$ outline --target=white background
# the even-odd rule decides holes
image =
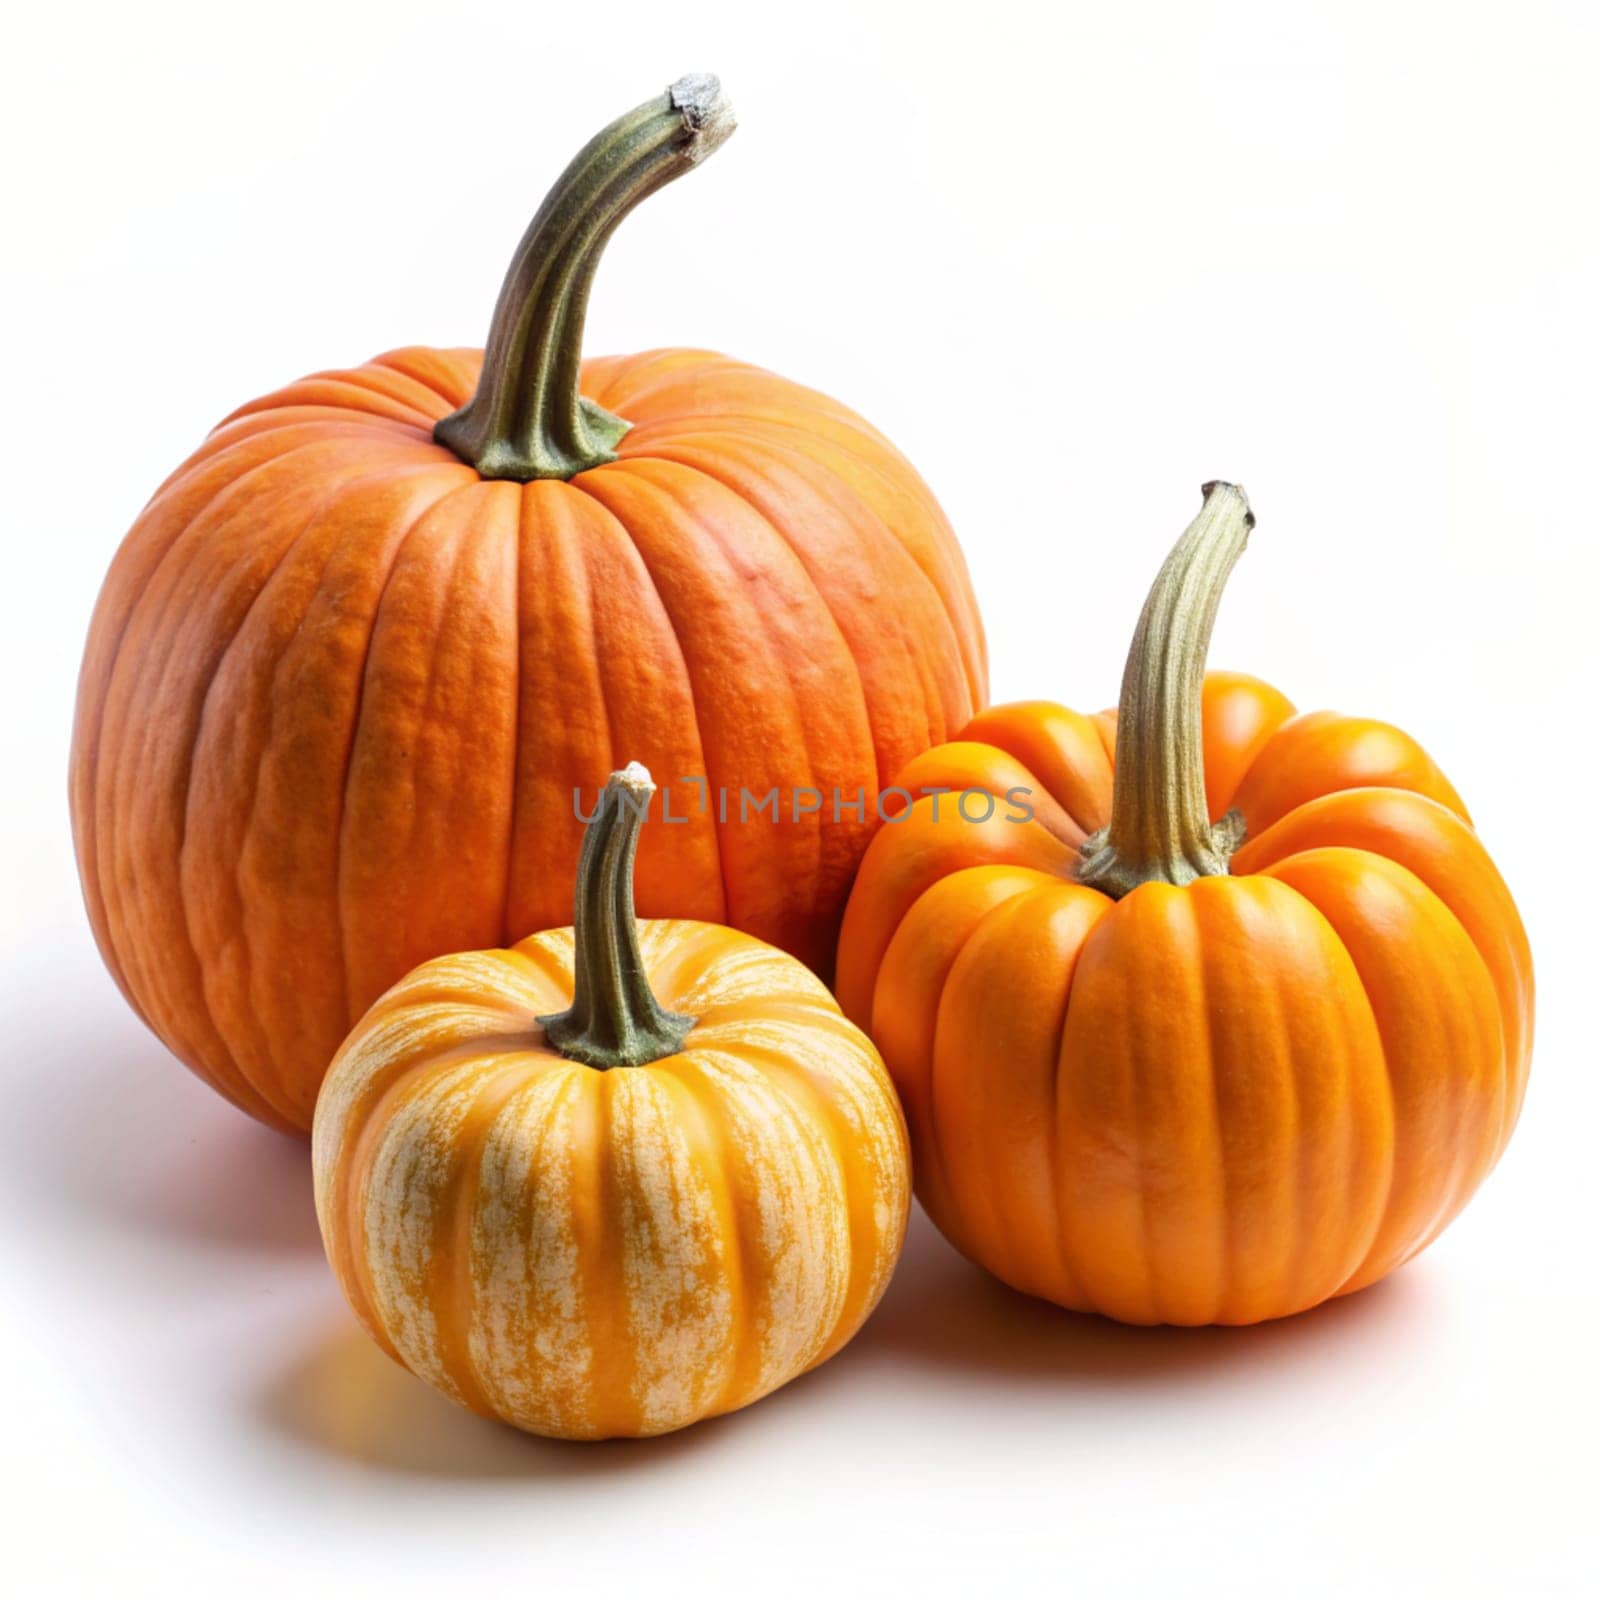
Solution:
[[[881,6],[858,4],[212,4],[37,5],[10,13],[0,88],[3,504],[0,1250],[5,1566],[14,1593],[314,1594],[507,1593],[994,1593],[1594,1593],[1596,1251],[1595,604],[1600,17],[1585,2]],[[720,72],[743,125],[724,153],[630,220],[602,270],[589,329],[593,352],[686,342],[721,348],[837,394],[889,432],[922,468],[961,533],[990,630],[995,695],[1109,704],[1144,587],[1213,475],[1247,484],[1260,524],[1223,607],[1214,661],[1267,675],[1300,703],[1383,715],[1416,732],[1457,782],[1526,913],[1542,1000],[1532,1087],[1518,1138],[1473,1207],[1424,1258],[1375,1290],[1285,1324],[1234,1332],[1144,1332],[1057,1313],[994,1288],[918,1221],[881,1312],[833,1364],[745,1413],[649,1445],[544,1443],[459,1413],[364,1342],[320,1256],[304,1147],[255,1127],[186,1075],[122,1007],[92,948],[72,871],[64,794],[71,697],[88,611],[115,544],[157,481],[234,405],[301,373],[413,342],[479,342],[507,256],[547,183],[592,131],[684,71]]]

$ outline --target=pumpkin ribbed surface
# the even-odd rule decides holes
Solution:
[[[318,1108],[313,1145],[317,1208],[331,1263],[360,1320],[387,1352],[463,1404],[537,1432],[580,1438],[658,1433],[747,1404],[834,1354],[859,1327],[885,1288],[904,1234],[910,1187],[904,1127],[893,1090],[872,1044],[844,1019],[822,985],[789,957],[729,929],[672,920],[639,924],[643,970],[664,1004],[699,1019],[680,1052],[645,1065],[600,1071],[556,1054],[535,1021],[573,999],[572,930],[540,934],[509,950],[446,956],[422,966],[378,1001],[337,1056]]]
[[[1029,790],[1035,819],[1011,822],[1003,799],[987,822],[963,820],[952,796],[921,798],[869,848],[843,927],[838,990],[846,1012],[872,1031],[901,1095],[912,1134],[919,1198],[954,1244],[1018,1289],[1135,1323],[1246,1323],[1294,1312],[1375,1281],[1424,1247],[1464,1205],[1506,1147],[1521,1105],[1531,1048],[1533,977],[1528,945],[1515,906],[1447,780],[1412,739],[1383,723],[1326,713],[1297,716],[1282,694],[1250,677],[1212,673],[1202,696],[1207,799],[1213,820],[1237,807],[1247,830],[1227,875],[1138,886],[1118,900],[1077,881],[1084,843],[1111,820],[1116,721],[1041,703],[991,708],[950,744],[915,759],[899,781],[909,789]]]
[[[308,378],[234,413],[160,489],[117,554],[93,619],[81,680],[71,773],[73,830],[96,941],[125,995],[178,1056],[240,1105],[269,1122],[306,1129],[326,1062],[363,1008],[417,962],[448,950],[494,946],[566,921],[581,832],[573,807],[624,757],[638,756],[661,774],[686,821],[646,844],[637,868],[640,913],[730,922],[828,971],[843,899],[875,821],[870,796],[900,764],[962,724],[986,697],[982,636],[960,553],[929,490],[883,437],[839,404],[762,371],[706,352],[671,350],[585,363],[583,393],[633,422],[613,461],[564,480],[490,481],[432,439],[432,427],[475,393],[479,352],[403,349],[357,369]],[[758,799],[779,788],[781,818],[738,820],[741,789]],[[864,817],[831,811],[832,790],[868,794]],[[794,817],[792,794],[818,789],[830,802]]]

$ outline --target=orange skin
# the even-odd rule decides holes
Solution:
[[[541,1434],[583,1439],[657,1434],[744,1406],[833,1356],[859,1329],[888,1285],[903,1240],[911,1188],[904,1122],[878,1053],[807,968],[726,927],[661,920],[639,924],[641,961],[661,1002],[699,1019],[678,1052],[644,1065],[600,1071],[559,1055],[537,1020],[573,1000],[573,930],[541,932],[509,950],[446,955],[423,965],[378,1001],[337,1055],[318,1106],[313,1146],[317,1209],[332,1269],[365,1328],[387,1353],[466,1407]]]
[[[573,807],[626,755],[660,772],[683,824],[647,839],[637,865],[640,914],[730,923],[828,972],[843,902],[875,821],[869,797],[890,772],[964,723],[987,697],[982,632],[960,551],[929,490],[881,434],[830,399],[720,355],[677,349],[585,363],[583,393],[634,422],[616,460],[563,481],[486,481],[430,435],[476,389],[482,353],[412,348],[301,381],[236,411],[157,492],[116,555],[91,626],[80,683],[70,785],[79,867],[93,929],[107,965],[138,1014],[204,1079],[264,1122],[305,1131],[326,1066],[355,1018],[402,973],[444,951],[499,946],[567,920],[581,832]],[[738,792],[773,789],[867,790],[866,814],[737,821]],[[682,778],[708,779],[712,800],[703,810]],[[717,786],[730,790],[730,821],[716,818]]]
[[[951,797],[920,799],[869,847],[843,923],[836,990],[847,1015],[870,1029],[900,1092],[912,1135],[917,1193],[940,1229],[966,1254],[1023,1292],[1134,1323],[1248,1323],[1297,1312],[1376,1281],[1424,1248],[1464,1205],[1504,1150],[1521,1108],[1531,1048],[1534,976],[1519,914],[1453,788],[1415,741],[1385,724],[1323,712],[1298,716],[1278,690],[1245,675],[1209,673],[1202,698],[1207,802],[1214,821],[1236,806],[1248,828],[1230,872],[1179,887],[1147,882],[1116,901],[1075,881],[1080,845],[1110,819],[1116,720],[1037,702],[985,710],[953,742],[913,759],[898,781],[906,789],[1032,789],[1035,821],[963,821]]]

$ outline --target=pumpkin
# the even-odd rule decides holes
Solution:
[[[1252,677],[1203,673],[1220,592],[1253,524],[1243,493],[1218,483],[1155,581],[1133,640],[1117,716],[1088,717],[1047,702],[984,711],[956,739],[913,760],[897,782],[913,799],[869,847],[842,926],[837,989],[847,1015],[870,1028],[901,1094],[911,1131],[919,1198],[957,1248],[1015,1288],[1066,1306],[1143,1324],[1249,1323],[1296,1312],[1378,1280],[1429,1244],[1468,1200],[1504,1150],[1522,1103],[1531,1045],[1534,976],[1518,911],[1450,783],[1412,738],[1380,722],[1326,712],[1298,715],[1283,694]]]
[[[574,927],[534,935],[507,950],[444,956],[423,965],[384,995],[359,1024],[331,1067],[317,1107],[313,1140],[316,1207],[331,1264],[360,1321],[388,1354],[465,1406],[542,1434],[576,1438],[655,1434],[743,1406],[827,1359],[855,1333],[886,1287],[904,1236],[911,1189],[904,1122],[878,1053],[804,965],[744,933],[684,919],[634,922],[633,853],[654,786],[636,764],[612,776],[582,846]]]
[[[904,761],[959,727],[986,699],[982,632],[959,547],[927,487],[884,437],[833,400],[745,364],[697,349],[581,361],[584,310],[603,244],[633,205],[719,148],[734,124],[714,78],[688,78],[608,127],[567,168],[520,243],[481,352],[411,348],[300,381],[236,410],[158,490],[116,555],[92,621],[81,676],[69,783],[78,865],[99,950],[130,1003],[176,1054],[225,1095],[266,1122],[306,1130],[329,1058],[370,1002],[425,957],[497,944],[564,921],[594,775],[636,752],[676,787],[674,849],[648,842],[638,870],[644,912],[727,923],[829,971],[848,884],[877,819],[869,796]]]

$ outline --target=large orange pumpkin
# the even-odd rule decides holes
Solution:
[[[331,1264],[360,1320],[387,1353],[464,1405],[536,1432],[580,1439],[658,1433],[747,1404],[836,1353],[862,1323],[886,1287],[903,1239],[911,1188],[904,1122],[879,1056],[807,968],[769,946],[722,926],[671,920],[634,924],[632,858],[653,787],[639,766],[614,775],[583,846],[574,927],[538,934],[507,950],[445,956],[423,965],[384,996],[360,1023],[332,1065],[316,1111],[313,1156],[318,1213]]]
[[[326,1065],[355,1017],[404,971],[439,952],[495,945],[564,921],[581,834],[574,791],[636,752],[677,788],[673,850],[647,845],[638,870],[643,912],[728,922],[829,971],[843,900],[876,818],[853,799],[964,722],[986,699],[982,632],[961,555],[932,494],[884,437],[834,401],[737,361],[691,349],[579,362],[585,303],[603,244],[631,206],[718,147],[733,125],[714,79],[685,79],[593,139],[557,184],[516,252],[491,328],[487,353],[410,348],[299,382],[237,410],[158,491],[117,553],[94,615],[82,668],[70,793],[82,885],[102,956],[140,1016],[202,1077],[264,1121],[306,1129]],[[740,823],[741,790],[767,809]]]
[[[1046,702],[990,708],[953,741],[913,760],[897,782],[917,798],[869,847],[842,926],[837,991],[847,1014],[871,1030],[900,1091],[912,1133],[918,1196],[957,1247],[1019,1290],[1135,1323],[1246,1323],[1291,1313],[1373,1282],[1421,1250],[1465,1204],[1505,1148],[1522,1102],[1531,1046],[1534,977],[1517,909],[1449,782],[1412,739],[1383,723],[1325,712],[1299,716],[1281,693],[1250,677],[1202,673],[1218,597],[1252,523],[1242,492],[1216,484],[1152,589],[1130,653],[1118,717],[1088,717]]]

